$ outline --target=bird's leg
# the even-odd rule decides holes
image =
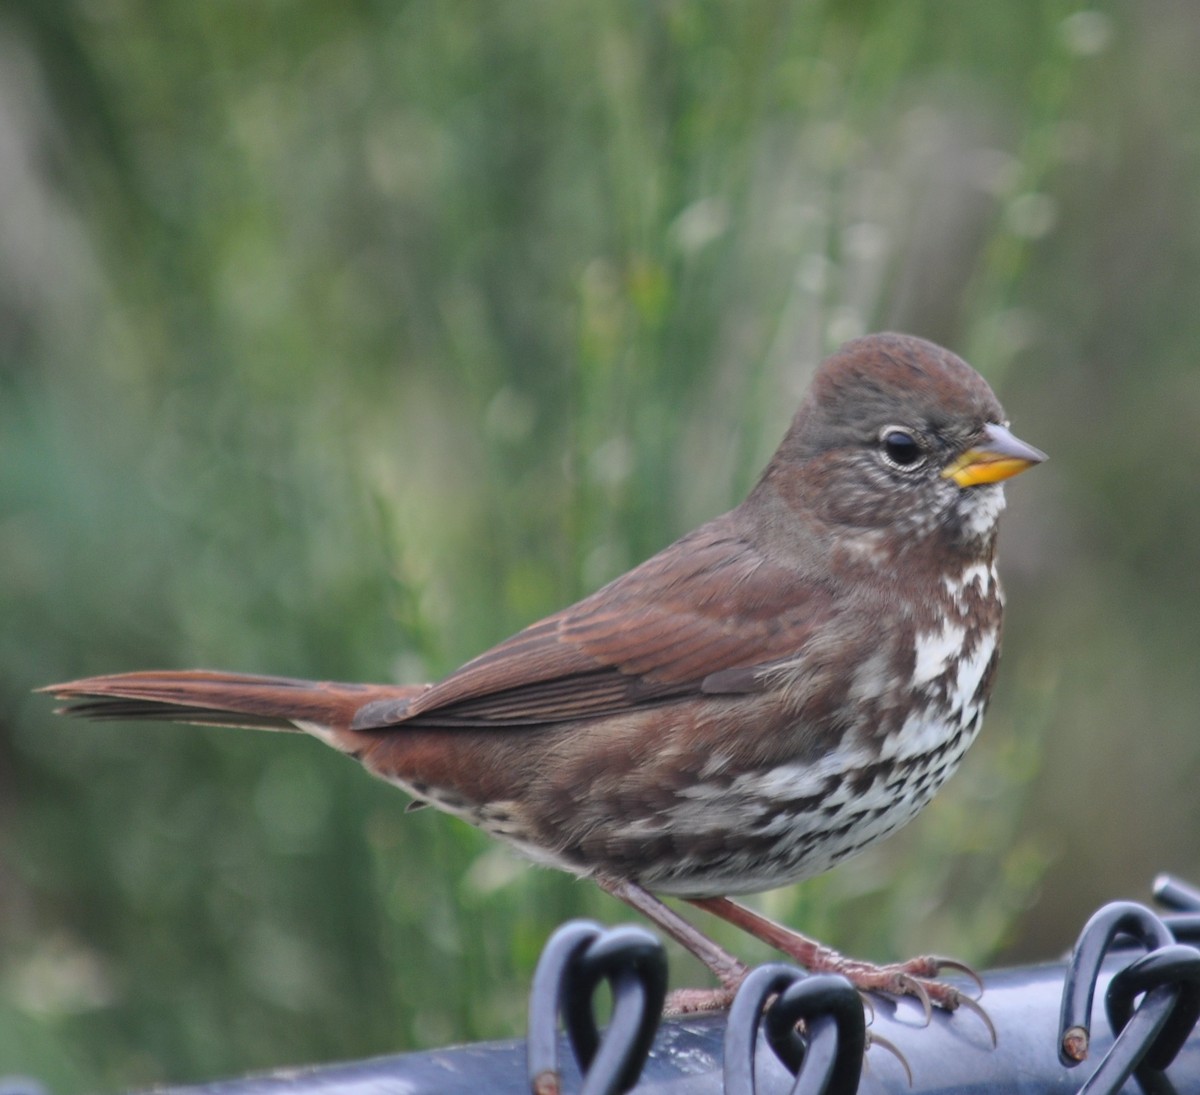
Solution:
[[[665,1009],[668,1014],[682,1014],[723,1009],[729,1006],[737,989],[748,973],[748,967],[705,935],[672,909],[636,883],[597,875],[594,880],[606,892],[624,902],[651,921],[711,970],[721,984],[721,988],[716,990],[694,989],[677,990],[669,996]]]
[[[991,1024],[978,1005],[955,987],[935,979],[941,971],[954,970],[967,974],[983,989],[978,976],[966,966],[953,960],[930,956],[918,957],[905,962],[880,966],[843,956],[838,952],[757,913],[727,898],[688,899],[694,905],[733,924],[790,957],[811,972],[843,974],[859,991],[916,997],[928,1013],[933,1004],[950,1011],[964,1005],[982,1016],[990,1029]]]
[[[842,974],[861,992],[913,997],[923,1006],[928,1020],[934,1004],[950,1012],[962,1006],[979,1016],[996,1044],[996,1029],[983,1007],[955,987],[935,979],[942,971],[953,970],[966,974],[982,989],[982,982],[972,969],[954,960],[930,955],[883,966],[845,957],[837,951],[788,928],[728,898],[694,898],[688,902],[736,926],[796,961],[810,972]],[[622,900],[655,924],[707,966],[722,984],[718,990],[686,989],[671,993],[665,1010],[669,1015],[727,1009],[749,968],[637,883],[598,875],[593,878],[609,894]]]

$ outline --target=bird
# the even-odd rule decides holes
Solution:
[[[956,354],[911,334],[883,333],[850,340],[820,365],[781,443],[745,500],[573,605],[528,626],[435,683],[370,685],[198,670],[156,670],[92,677],[41,688],[67,702],[58,712],[92,719],[143,720],[306,732],[408,793],[411,808],[430,805],[484,830],[536,862],[592,879],[696,955],[715,975],[719,988],[677,991],[676,1011],[702,1010],[727,1004],[749,969],[660,898],[676,896],[745,930],[813,971],[842,973],[863,992],[917,997],[926,1010],[976,1005],[939,974],[967,967],[932,955],[880,966],[848,958],[732,899],[818,876],[912,820],[953,772],[979,732],[998,664],[1004,603],[994,557],[1006,480],[1046,460],[1044,453],[1016,437],[989,383]]]

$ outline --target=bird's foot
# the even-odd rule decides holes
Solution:
[[[938,979],[943,972],[959,972],[972,979],[982,994],[983,985],[975,971],[955,960],[929,956],[881,966],[845,957],[838,952],[726,898],[696,898],[691,903],[731,923],[780,951],[812,973],[839,973],[863,994],[865,1007],[872,1011],[871,994],[914,998],[922,1008],[928,1024],[935,1006],[951,1012],[963,1008],[977,1015],[996,1044],[995,1026],[978,1001],[953,985]],[[721,987],[714,989],[681,989],[671,994],[666,1003],[666,1014],[680,1015],[727,1009],[749,968],[636,883],[597,876],[597,882],[608,892],[644,914],[697,957],[716,975]]]
[[[908,961],[881,966],[845,957],[838,952],[767,918],[727,898],[692,899],[693,904],[739,927],[788,956],[810,972],[840,974],[858,988],[870,1006],[869,994],[881,994],[895,998],[910,997],[915,998],[924,1011],[926,1022],[931,1021],[933,1008],[938,1007],[951,1012],[959,1008],[971,1011],[984,1023],[994,1044],[997,1038],[994,1024],[978,1001],[955,986],[938,979],[943,972],[960,972],[973,980],[982,995],[983,985],[977,974],[964,964],[951,959],[929,956],[915,958]]]
[[[682,989],[672,992],[667,999],[664,1009],[664,1016],[675,1018],[703,1013],[728,1010],[731,1006],[744,975],[718,989]],[[864,1053],[874,1046],[878,1046],[895,1057],[907,1075],[909,1087],[913,1082],[913,1074],[906,1057],[897,1045],[880,1035],[867,1029]],[[868,996],[862,995],[863,1003],[870,1017],[874,1015],[874,1007]],[[800,1020],[798,1029],[805,1030],[805,1020]]]
[[[926,1023],[931,1021],[933,1008],[937,1007],[950,1012],[963,1008],[973,1013],[982,1021],[995,1045],[998,1038],[993,1022],[978,1001],[958,987],[938,978],[944,972],[959,972],[974,982],[981,996],[983,991],[982,981],[973,969],[956,960],[935,956],[922,956],[902,962],[878,965],[846,957],[830,948],[820,946],[814,951],[805,945],[802,959],[785,948],[779,948],[803,963],[810,972],[833,973],[842,975],[869,1000],[869,994],[879,994],[896,998],[911,997],[923,1008]],[[805,944],[812,942],[801,936]]]

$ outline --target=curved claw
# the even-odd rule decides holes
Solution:
[[[998,1034],[994,1024],[987,1012],[973,997],[960,996],[958,1006],[966,1009],[978,1017],[984,1024],[990,1036],[993,1050],[998,1044]]]
[[[876,1034],[867,1034],[867,1050],[877,1045],[889,1052],[898,1060],[906,1073],[908,1085],[911,1089],[914,1081],[912,1070],[905,1056],[896,1045],[889,1040]]]
[[[901,973],[897,978],[896,986],[898,995],[911,996],[918,1000],[922,1007],[924,1014],[924,1026],[929,1026],[932,1021],[933,1005],[929,992],[921,979],[906,973]]]
[[[938,973],[946,971],[961,973],[974,982],[980,997],[984,993],[985,987],[981,977],[973,968],[957,960],[936,955],[932,960],[936,963]]]
[[[874,1023],[876,1015],[874,1003],[868,992],[860,990],[859,996],[863,1004],[866,1015],[866,1025],[870,1026]]]

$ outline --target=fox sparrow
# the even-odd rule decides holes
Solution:
[[[413,796],[478,826],[538,861],[589,877],[645,914],[714,970],[727,997],[746,968],[651,893],[677,895],[750,931],[811,968],[845,972],[861,989],[906,994],[953,1009],[964,999],[935,975],[953,963],[927,957],[884,968],[853,962],[729,900],[727,895],[766,891],[822,872],[910,821],[955,769],[979,730],[998,660],[1003,601],[994,565],[996,524],[1005,502],[1001,482],[1046,458],[1013,435],[987,382],[954,354],[918,338],[886,333],[849,342],[822,365],[785,438],[747,499],[580,602],[525,629],[431,686],[358,685],[200,671],[137,672],[75,681],[45,689],[71,701],[66,713],[106,719],[145,719],[303,731],[313,734]],[[692,1007],[714,1003],[712,992],[690,999]]]

